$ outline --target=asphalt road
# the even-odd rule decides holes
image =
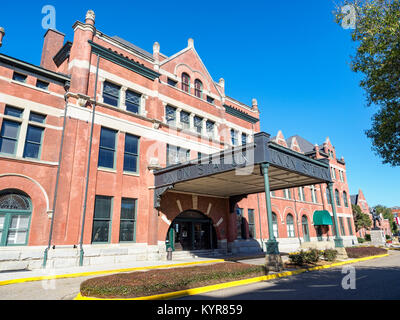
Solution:
[[[349,265],[320,271],[309,272],[286,278],[212,292],[200,295],[186,297],[178,300],[353,300],[396,300],[400,299],[400,251],[391,251],[390,256]]]
[[[213,292],[196,296],[185,297],[179,300],[272,300],[276,299],[287,300],[299,299],[303,300],[344,299],[400,299],[400,251],[392,251],[389,257],[377,259],[350,265],[355,268],[355,281],[356,289],[343,289],[341,285],[344,277],[350,273],[342,274],[342,268],[336,268],[302,274],[286,278]],[[80,283],[92,277],[75,278],[33,282],[0,286],[0,300],[72,300],[79,293]],[[243,260],[243,263],[263,264],[264,259]],[[349,279],[346,283],[351,284]]]

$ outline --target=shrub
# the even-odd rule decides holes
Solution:
[[[365,236],[365,240],[367,241],[371,241],[371,235],[370,234],[366,234]]]
[[[309,249],[305,254],[306,262],[311,264],[316,263],[319,261],[320,255],[320,251],[316,249]]]
[[[365,242],[366,240],[363,238],[358,237],[357,239],[359,244],[360,242],[360,244]]]
[[[391,240],[391,236],[390,235],[386,235],[386,240]]]
[[[314,264],[319,261],[320,255],[321,257],[321,253],[319,250],[315,249],[308,249],[310,250],[306,251],[301,250],[300,253],[291,254],[290,253],[289,258],[292,264],[303,266],[301,265],[310,264]]]
[[[326,261],[332,261],[336,260],[338,253],[338,251],[333,249],[327,249],[323,252],[323,256]]]
[[[300,253],[291,254],[290,253],[289,258],[291,262],[292,263],[296,265],[304,265],[306,260],[305,256],[305,252],[302,250],[301,249]]]

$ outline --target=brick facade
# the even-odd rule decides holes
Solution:
[[[225,95],[225,80],[214,81],[201,60],[191,38],[183,50],[170,57],[161,54],[158,42],[153,45],[153,53],[149,53],[117,37],[110,37],[96,29],[94,13],[89,12],[84,23],[79,21],[74,24],[74,37],[72,42],[66,42],[62,33],[50,29],[45,35],[41,66],[37,67],[2,55],[3,62],[0,66],[0,128],[5,120],[19,124],[15,154],[0,154],[0,190],[3,194],[16,192],[30,199],[32,209],[26,245],[17,247],[2,246],[1,269],[38,268],[41,264],[42,254],[48,243],[52,219],[53,225],[51,245],[56,247],[49,252],[49,265],[53,267],[73,266],[78,263],[82,223],[84,223],[83,244],[86,264],[117,263],[138,260],[165,258],[166,242],[171,223],[184,212],[198,212],[211,221],[217,237],[215,247],[223,251],[240,252],[261,251],[262,242],[268,241],[268,231],[265,194],[251,195],[238,202],[236,208],[230,208],[229,199],[199,195],[169,192],[163,199],[160,210],[154,209],[154,170],[167,165],[167,145],[189,150],[187,156],[194,160],[199,154],[208,155],[241,144],[244,137],[249,144],[254,134],[260,131],[258,103],[254,98],[249,106]],[[306,241],[301,218],[306,217],[310,241],[332,246],[333,235],[332,228],[324,228],[319,237],[313,223],[313,213],[318,210],[333,211],[327,200],[326,185],[304,187],[304,198],[300,197],[298,188],[292,189],[290,199],[285,198],[284,190],[273,193],[272,208],[277,217],[276,227],[282,253],[298,249]],[[334,188],[339,196],[337,209],[338,217],[343,219],[342,237],[347,246],[356,242],[344,160],[336,158],[335,150],[328,138],[321,146],[304,147],[304,139],[295,137],[286,139],[280,131],[275,139],[276,143],[316,159],[328,158],[335,173]],[[96,197],[109,197],[111,205],[110,216],[98,223],[107,226],[104,243],[93,244]],[[135,200],[134,239],[129,242],[121,242],[122,211],[126,199]],[[24,152],[30,125],[43,128],[39,154],[35,159],[26,157]],[[128,152],[127,140],[129,136],[138,137],[137,168],[136,172],[126,172],[125,163]],[[117,105],[112,105],[105,95],[106,89],[111,84],[118,89]],[[104,128],[115,132],[115,141],[106,148],[101,137]],[[114,165],[107,168],[99,165],[99,154],[102,147],[110,157],[105,159]],[[127,98],[130,94],[137,97],[137,112],[130,111]],[[22,112],[21,119],[5,114],[8,107],[19,108]],[[39,124],[30,118],[32,113],[44,115],[46,120]],[[167,106],[174,108],[175,118],[172,124],[166,113]],[[242,229],[238,228],[238,208],[243,210]],[[26,75],[26,81],[12,80],[16,72]],[[190,77],[189,89],[182,83],[183,73]],[[293,228],[287,227],[288,215],[293,217]],[[38,79],[48,83],[45,89],[38,86]],[[201,81],[201,90],[196,90],[196,79]],[[235,112],[236,116],[226,111],[225,105]],[[94,106],[96,110],[92,129],[92,117]],[[251,212],[254,217],[254,223],[248,218]],[[86,215],[82,222],[85,203]],[[88,169],[89,149],[91,158]],[[58,189],[56,184],[59,169]],[[232,130],[236,139],[232,139]]]

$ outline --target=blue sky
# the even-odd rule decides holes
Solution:
[[[195,39],[195,47],[215,81],[221,77],[225,78],[227,94],[249,105],[252,98],[257,98],[261,112],[262,130],[274,135],[281,129],[286,138],[298,134],[313,143],[321,144],[329,135],[339,157],[345,156],[350,193],[355,194],[362,189],[370,205],[380,204],[391,207],[400,204],[400,169],[386,165],[371,151],[371,143],[363,133],[371,126],[371,117],[377,110],[373,107],[366,107],[364,92],[359,86],[360,75],[353,73],[349,68],[350,58],[356,48],[350,37],[350,32],[335,24],[333,16],[334,2],[330,0],[278,1],[259,1],[249,0],[241,3],[223,0],[194,2],[184,1],[117,1],[49,1],[5,1],[0,12],[0,25],[6,29],[6,36],[0,52],[39,65],[45,31],[42,27],[42,7],[50,4],[56,8],[56,28],[66,34],[66,39],[73,41],[72,25],[76,20],[84,21],[86,10],[93,9],[96,14],[96,28],[111,36],[117,35],[150,52],[155,41],[160,43],[162,54],[171,55],[186,47],[188,38]]]

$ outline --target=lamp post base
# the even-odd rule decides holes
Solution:
[[[267,253],[266,256],[266,266],[269,271],[280,272],[283,270],[283,264],[281,256],[279,250],[279,243],[275,240],[270,240],[266,242]]]
[[[341,238],[336,238],[336,236],[334,240],[335,244],[335,247],[338,248],[344,248],[343,239]]]

